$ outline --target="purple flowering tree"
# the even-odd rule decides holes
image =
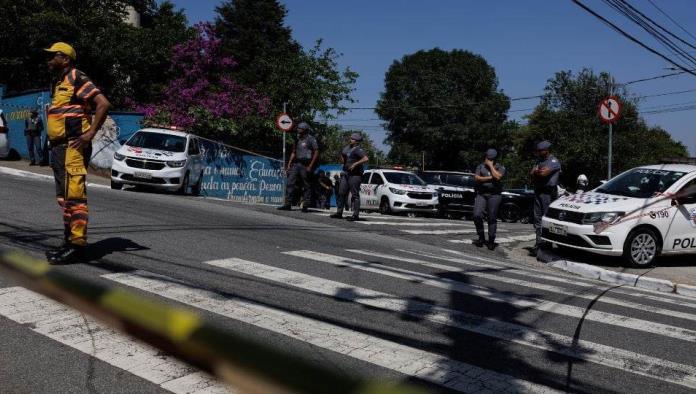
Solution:
[[[200,23],[195,26],[197,33],[194,38],[175,46],[172,51],[170,70],[174,77],[165,90],[163,100],[157,103],[138,107],[145,115],[145,124],[166,124],[186,128],[200,135],[215,138],[223,138],[237,134],[239,123],[247,117],[268,117],[270,109],[270,100],[250,88],[237,83],[231,76],[236,63],[231,57],[224,56],[221,51],[221,40],[216,36],[213,26],[208,23]]]

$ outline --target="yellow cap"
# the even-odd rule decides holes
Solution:
[[[76,60],[76,52],[72,46],[66,43],[62,42],[58,42],[53,44],[50,48],[44,49],[45,51],[50,52],[60,52],[70,57],[71,59]]]

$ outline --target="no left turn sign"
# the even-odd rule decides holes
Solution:
[[[622,106],[620,102],[616,96],[611,96],[601,101],[599,105],[598,112],[600,119],[605,123],[612,123],[616,122],[619,118],[621,113]]]
[[[284,132],[288,132],[292,129],[294,125],[293,121],[289,115],[285,113],[282,113],[277,117],[276,122],[276,127],[280,130]]]

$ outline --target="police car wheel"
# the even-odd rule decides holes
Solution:
[[[659,239],[655,232],[649,228],[641,228],[630,233],[625,242],[624,247],[624,258],[631,264],[637,267],[644,267],[652,265],[652,264],[660,252],[660,244]]]
[[[390,204],[388,199],[389,198],[383,197],[380,203],[379,210],[380,213],[384,215],[389,214],[391,213],[391,209]]]
[[[516,204],[512,203],[507,203],[502,205],[500,209],[500,217],[502,221],[507,222],[515,222],[519,219],[520,215],[520,209]]]
[[[122,183],[114,182],[112,179],[110,185],[111,189],[116,190],[121,190],[123,186],[123,184]]]
[[[184,178],[180,188],[178,191],[179,194],[184,195],[187,193],[189,186],[189,175],[187,171]]]

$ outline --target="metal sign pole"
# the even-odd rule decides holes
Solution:
[[[609,134],[608,157],[608,176],[607,180],[611,179],[612,175],[612,151],[613,129],[613,122],[609,122]],[[613,78],[610,82],[610,92],[609,96],[612,97],[613,95]],[[611,104],[609,104],[609,108],[611,109]]]
[[[283,131],[282,145],[283,159],[284,176],[283,179],[283,203],[286,204],[287,202],[286,190],[287,184],[287,174],[285,170],[286,166],[286,136],[287,132]],[[287,103],[283,101],[283,112],[285,115],[286,111],[286,107]]]

